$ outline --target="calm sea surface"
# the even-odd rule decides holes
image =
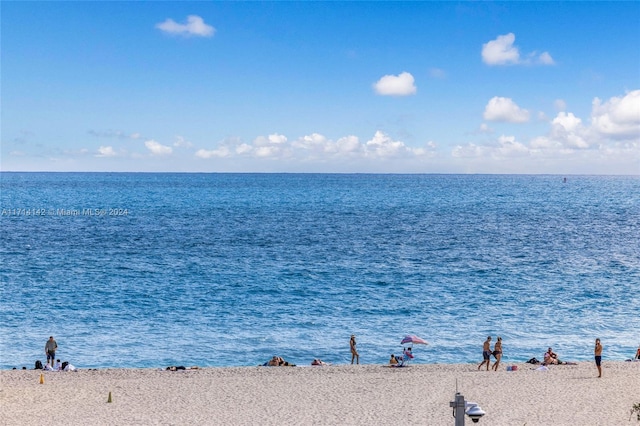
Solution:
[[[483,339],[488,335],[504,337],[504,361],[522,361],[541,356],[549,345],[565,360],[591,360],[594,338],[602,338],[606,359],[622,360],[631,357],[640,343],[640,177],[629,177],[555,176],[244,174],[12,173],[0,173],[1,204],[0,231],[0,368],[32,367],[36,359],[44,360],[44,343],[51,334],[58,340],[60,358],[80,367],[162,367],[170,365],[224,366],[261,364],[276,354],[296,364],[309,364],[314,357],[333,363],[349,363],[349,335],[356,334],[362,363],[383,363],[401,349],[400,341],[405,334],[417,334],[430,342],[429,346],[415,348],[418,363],[480,362]]]

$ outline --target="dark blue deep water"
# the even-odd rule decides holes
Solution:
[[[489,335],[503,337],[505,362],[540,358],[549,345],[565,360],[591,360],[594,338],[603,339],[605,360],[631,358],[640,342],[640,177],[569,176],[565,183],[562,176],[255,174],[0,173],[1,204],[0,231],[0,368],[32,366],[36,359],[44,359],[44,343],[53,334],[59,345],[58,356],[78,367],[133,367],[258,365],[276,354],[296,364],[309,364],[314,357],[333,363],[349,362],[349,336],[356,333],[362,363],[385,363],[390,353],[399,351],[403,334],[417,334],[431,343],[415,350],[418,363],[480,362],[482,342]]]

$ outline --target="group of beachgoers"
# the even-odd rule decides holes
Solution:
[[[45,345],[44,350],[47,358],[46,363],[44,366],[40,360],[36,360],[35,365],[35,369],[39,369],[47,371],[76,371],[76,368],[67,361],[63,362],[58,358],[56,358],[55,353],[58,349],[58,345],[53,336],[50,336]],[[24,366],[23,369],[27,369]]]
[[[493,349],[491,351],[491,336],[488,336],[483,345],[483,360],[478,367],[479,371],[485,363],[487,371],[491,368],[492,370],[497,371],[499,365],[502,357],[502,338],[498,337]],[[491,367],[491,355],[496,359],[495,363]]]
[[[351,335],[350,340],[351,364],[359,364],[359,354],[357,350],[357,344],[355,335]],[[273,356],[272,359],[261,365],[266,366],[295,366],[295,364],[290,363],[286,361],[281,357],[277,356]],[[312,366],[323,366],[330,365],[329,363],[325,362],[320,359],[316,358],[311,363]]]
[[[406,366],[414,357],[411,347],[408,347],[403,350],[402,356],[396,356],[395,354],[391,354],[389,362],[389,367],[399,367]],[[357,348],[356,335],[351,335],[349,345],[350,345],[351,359],[351,364],[359,364],[359,354]],[[271,360],[266,362],[261,366],[296,366],[292,364],[286,361],[281,357],[277,356],[273,356]],[[329,363],[325,362],[320,359],[316,358],[311,363],[312,366],[321,366],[332,365]]]
[[[55,356],[58,346],[53,336],[49,336],[44,348],[47,359],[45,366],[38,360],[35,365],[35,369],[40,369],[48,371],[76,371],[75,367],[67,362],[62,362]],[[492,350],[491,345],[492,337],[488,336],[483,344],[482,361],[478,366],[478,371],[486,364],[486,370],[498,371],[502,357],[502,338],[498,336]],[[530,359],[527,363],[539,364],[543,367],[554,365],[561,365],[576,364],[560,360],[559,356],[550,346],[543,356],[543,362],[539,361],[535,358]],[[407,365],[414,357],[411,347],[404,348],[401,357],[391,354],[388,365],[392,367],[399,367]],[[598,377],[602,376],[601,364],[603,347],[599,338],[595,340],[594,358],[598,373]],[[359,355],[357,348],[356,335],[351,335],[350,340],[351,364],[359,364]],[[278,356],[275,356],[261,366],[297,366],[289,362]],[[330,364],[317,358],[310,363],[314,366],[325,366]],[[173,371],[187,369],[195,369],[199,367],[177,367],[171,366],[166,369]],[[633,359],[627,361],[640,361],[640,345]],[[495,362],[491,366],[491,357],[495,357]]]
[[[483,345],[483,360],[478,366],[479,371],[485,363],[488,372],[490,368],[496,372],[502,357],[502,338],[498,336],[493,348],[491,350],[491,336],[488,336]],[[543,356],[542,367],[546,368],[551,365],[575,365],[575,363],[563,361],[557,355],[550,346]],[[602,378],[602,370],[601,366],[603,347],[599,338],[595,339],[594,358],[598,373],[598,378]],[[640,347],[638,347],[634,360],[640,360]],[[541,363],[534,358],[526,362],[536,364]],[[491,355],[496,359],[495,363],[491,366]]]
[[[389,364],[390,367],[403,367],[407,365],[414,357],[411,347],[406,347],[403,351],[401,356],[397,356],[393,354],[390,355]]]
[[[277,356],[273,356],[273,358],[264,364],[262,365],[267,366],[296,366],[296,365],[284,360],[282,357]]]

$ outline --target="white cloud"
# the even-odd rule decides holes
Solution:
[[[568,131],[574,131],[581,126],[582,120],[574,115],[573,113],[560,112],[552,122],[553,125],[559,126]]]
[[[295,148],[299,148],[305,150],[313,150],[322,152],[327,151],[329,152],[332,151],[330,142],[325,136],[318,133],[312,133],[314,134],[304,136],[293,142],[292,145]]]
[[[149,140],[145,142],[145,144],[146,148],[154,155],[160,156],[161,155],[168,155],[170,154],[174,151],[171,147],[163,145],[154,140]]]
[[[369,157],[384,158],[396,157],[404,155],[411,152],[403,142],[394,140],[386,134],[380,131],[376,131],[374,137],[365,143],[365,155]]]
[[[357,136],[352,135],[340,138],[336,142],[336,148],[338,152],[347,153],[355,153],[361,151],[362,147]]]
[[[332,158],[336,159],[341,157],[352,158],[363,153],[363,147],[360,143],[358,137],[351,135],[339,138],[336,142],[319,133],[314,133],[302,137],[292,142],[291,147],[305,155],[318,159],[323,158],[327,159]]]
[[[474,158],[483,156],[483,152],[486,150],[483,147],[474,143],[469,143],[465,145],[459,145],[454,148],[451,153],[452,157],[457,158]]]
[[[414,83],[414,78],[409,72],[404,72],[396,76],[392,75],[385,75],[373,85],[373,87],[377,94],[388,96],[406,96],[416,94],[417,89]]]
[[[570,112],[561,111],[551,122],[550,131],[545,135],[532,138],[531,147],[535,149],[554,150],[565,153],[577,150],[599,150],[608,154],[612,152],[620,152],[632,149],[640,149],[640,90],[629,93],[623,97],[613,97],[608,101],[603,103],[598,97],[594,99],[590,125],[585,125],[581,119]]]
[[[558,146],[566,148],[584,149],[589,148],[589,145],[587,131],[582,124],[582,120],[574,115],[573,113],[560,112],[552,121],[551,125],[550,138],[553,146]]]
[[[255,156],[262,158],[275,157],[281,152],[280,148],[276,146],[259,146],[254,149]]]
[[[242,143],[236,147],[235,152],[240,155],[250,154],[252,152],[253,148],[251,145],[244,143]]]
[[[189,141],[184,138],[185,137],[180,136],[176,136],[176,139],[173,144],[174,147],[180,147],[189,148],[193,146],[193,144]]]
[[[100,146],[98,150],[98,153],[94,156],[99,157],[113,157],[117,155],[115,151],[112,146]]]
[[[209,37],[213,36],[216,31],[214,27],[204,23],[204,21],[200,16],[194,15],[188,15],[186,23],[180,24],[171,19],[166,19],[164,22],[156,24],[156,28],[166,33],[170,34],[186,36],[194,36]]]
[[[633,138],[640,139],[640,90],[634,90],[621,97],[613,97],[609,100],[603,103],[599,98],[595,98],[592,103],[592,107],[591,120],[593,129],[600,134],[620,139]]]
[[[201,149],[196,152],[196,156],[204,159],[230,157],[236,156],[248,158],[289,160],[294,159],[302,163],[316,163],[320,164],[330,160],[340,163],[347,160],[362,161],[366,160],[379,161],[389,158],[399,158],[410,159],[428,156],[432,156],[436,150],[435,142],[430,142],[419,148],[408,147],[404,142],[393,139],[382,131],[377,131],[371,140],[361,144],[358,137],[350,135],[333,140],[319,133],[305,135],[291,141],[284,135],[275,134],[268,136],[259,136],[251,143],[245,143],[238,140],[224,141],[217,148],[209,150]]]
[[[488,145],[481,145],[473,143],[469,143],[465,145],[459,145],[454,148],[451,153],[452,157],[457,158],[491,158],[500,160],[503,159],[518,157],[525,157],[530,155],[530,150],[526,145],[516,140],[516,136],[510,136],[502,135]]]
[[[507,136],[503,135],[498,138],[498,143],[497,152],[499,156],[504,157],[516,157],[525,156],[529,155],[529,150],[527,146],[520,142],[516,140],[515,136]]]
[[[549,53],[547,52],[543,52],[543,53],[539,55],[538,60],[540,64],[547,65],[554,65],[555,63],[553,59]]]
[[[199,150],[195,155],[200,158],[223,161],[220,166],[238,164],[237,159],[250,164],[253,170],[276,170],[315,171],[382,171],[399,172],[404,171],[419,172],[439,170],[448,171],[495,173],[565,173],[569,170],[580,173],[628,173],[640,164],[640,89],[605,101],[594,99],[591,123],[568,111],[559,111],[556,116],[535,124],[536,128],[548,124],[547,132],[526,137],[515,134],[491,136],[490,121],[482,122],[480,129],[468,134],[471,139],[456,146],[447,155],[431,141],[420,147],[414,147],[380,130],[367,140],[350,135],[334,139],[317,132],[291,139],[279,133],[256,137],[252,142],[243,142],[239,139],[225,140],[211,150]],[[529,112],[519,107],[511,98],[494,97],[488,102],[484,112],[485,120],[513,122],[529,121]],[[557,100],[555,106],[559,109],[566,109],[565,101]],[[615,164],[621,164],[619,168],[611,168]]]
[[[527,167],[538,172],[557,172],[566,168],[587,172],[596,170],[606,170],[610,173],[618,173],[623,171],[609,168],[612,163],[622,165],[626,173],[637,173],[637,166],[640,162],[640,90],[636,90],[619,97],[613,97],[604,102],[597,98],[593,99],[593,106],[590,124],[586,125],[582,119],[571,112],[560,111],[549,123],[549,129],[546,134],[532,137],[527,143],[518,141],[514,136],[501,136],[495,140],[480,144],[472,142],[455,146],[450,155],[455,159],[475,159],[473,164],[493,164],[498,170],[500,164],[505,171],[517,172],[519,168]],[[558,107],[565,107],[564,102],[560,102]],[[602,169],[603,164],[610,164]]]
[[[520,55],[519,54],[518,48],[513,46],[515,40],[515,36],[512,32],[507,34],[498,36],[496,39],[483,44],[482,53],[482,57],[484,62],[489,65],[518,64]]]
[[[268,136],[269,143],[270,142],[274,144],[283,144],[287,142],[287,138],[286,136],[275,133]]]
[[[428,141],[424,147],[418,148],[408,148],[416,157],[435,157],[437,149],[437,144],[433,141]]]
[[[261,146],[282,145],[287,142],[287,137],[283,135],[277,134],[279,133],[275,133],[267,136],[259,136],[254,139],[254,146],[258,147]]]
[[[517,123],[528,122],[530,114],[526,109],[521,109],[511,98],[498,97],[496,96],[489,100],[489,101],[485,108],[483,116],[485,120],[491,121],[508,122]]]
[[[228,148],[224,146],[217,149],[211,150],[200,149],[194,154],[200,158],[204,159],[215,158],[224,158],[229,156],[230,152]]]
[[[527,64],[535,63],[543,65],[552,65],[555,63],[551,55],[545,51],[539,55],[535,52],[528,54],[527,59],[522,60],[520,55],[519,48],[514,46],[515,38],[515,33],[509,33],[504,35],[500,35],[495,39],[483,44],[481,53],[483,62],[489,65],[504,65]]]

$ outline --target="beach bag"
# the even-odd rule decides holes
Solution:
[[[43,365],[41,361],[40,360],[36,360],[35,363],[35,368],[33,368],[37,370],[41,370],[43,369]]]

